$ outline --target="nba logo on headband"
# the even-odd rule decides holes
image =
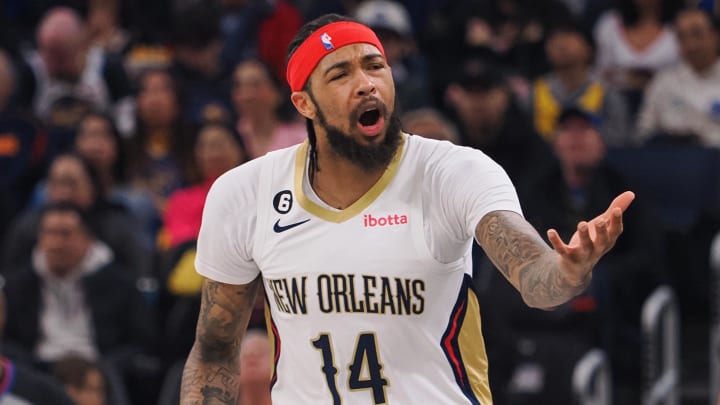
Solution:
[[[320,38],[321,41],[326,50],[331,50],[335,47],[334,46],[331,41],[332,39],[328,33],[323,33]]]

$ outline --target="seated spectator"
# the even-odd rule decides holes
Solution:
[[[0,354],[0,405],[76,405],[65,393],[62,387],[51,377],[33,369],[17,363]],[[7,311],[4,291],[0,288],[0,337],[4,335],[4,330]]]
[[[169,248],[174,248],[188,241],[196,240],[199,232],[205,200],[212,184],[220,175],[244,162],[247,158],[240,137],[232,128],[221,123],[208,123],[201,128],[198,134],[195,146],[195,162],[202,180],[199,184],[175,191],[169,198],[163,216],[164,229],[169,240]]]
[[[251,329],[246,334],[241,344],[239,360],[240,364],[240,375],[239,379],[240,389],[237,405],[269,405],[272,403],[270,393],[270,387],[273,365],[271,361],[273,354],[273,349],[267,334],[263,331]]]
[[[594,77],[591,71],[594,51],[592,36],[581,27],[573,23],[558,24],[549,34],[545,47],[547,58],[553,70],[534,82],[530,99],[530,109],[536,130],[546,141],[550,141],[555,132],[557,119],[564,108],[575,105],[602,117],[603,123],[603,135],[607,143],[614,145],[621,145],[626,142],[628,122],[628,114],[625,102],[621,95],[606,86]]]
[[[16,270],[7,279],[7,298],[8,316],[5,342],[30,361],[39,365],[51,365],[71,354],[91,360],[105,359],[121,370],[126,369],[132,362],[134,355],[145,352],[153,337],[153,319],[144,299],[135,286],[134,278],[117,263],[109,246],[97,239],[93,234],[89,220],[80,208],[68,203],[59,203],[46,206],[40,215],[40,224],[31,263]]]
[[[132,109],[133,101],[128,80],[121,62],[108,57],[100,48],[90,46],[86,33],[86,24],[77,13],[69,8],[60,7],[52,9],[45,14],[37,29],[37,51],[29,52],[26,56],[27,69],[20,81],[19,92],[19,101],[33,108],[34,113],[52,130],[50,148],[53,154],[67,151],[72,143],[75,128],[83,114],[93,108],[111,111],[123,132],[128,133],[132,127]]]
[[[226,66],[222,59],[222,40],[220,26],[220,12],[213,5],[205,2],[197,2],[179,11],[174,17],[173,31],[174,59],[171,70],[185,94],[182,109],[191,123],[198,125],[209,119],[223,119],[230,115],[231,66]]]
[[[558,343],[547,346],[541,345],[551,363],[566,350],[560,338],[563,327],[549,327],[553,322],[566,327],[566,333],[581,339],[583,350],[575,353],[579,355],[594,345],[601,345],[610,355],[616,397],[613,404],[636,404],[640,402],[639,396],[641,355],[640,312],[643,301],[663,279],[662,264],[657,254],[661,249],[659,231],[645,213],[641,203],[626,213],[624,233],[611,252],[596,265],[591,286],[587,293],[576,298],[554,313],[543,313],[526,309],[520,310],[536,321],[527,331],[552,331],[552,339]],[[574,233],[580,218],[591,218],[601,213],[616,195],[628,189],[625,180],[605,164],[606,146],[600,133],[601,118],[576,108],[568,108],[561,115],[552,145],[559,164],[536,172],[519,192],[525,217],[542,234],[553,226],[565,241]],[[568,384],[574,363],[569,363],[566,369],[550,368],[562,373],[563,384]],[[537,403],[569,403],[553,396]],[[523,328],[531,322],[517,322],[515,328]],[[587,323],[579,323],[581,318]],[[567,396],[569,387],[565,386]]]
[[[388,63],[392,69],[392,75],[396,90],[396,95],[403,110],[408,111],[423,107],[429,107],[433,105],[431,98],[429,80],[426,63],[422,54],[418,52],[415,41],[411,19],[407,9],[400,2],[388,0],[371,0],[362,2],[354,12],[355,17],[362,23],[372,28],[376,33],[383,46]]]
[[[649,85],[639,118],[638,127],[638,140],[644,142],[654,135],[662,135],[685,138],[691,142],[710,147],[720,148],[720,59],[717,54],[720,43],[720,31],[718,25],[708,13],[701,9],[688,9],[681,12],[676,19],[675,28],[679,40],[682,62],[678,65],[660,72]]]
[[[79,124],[74,146],[76,153],[87,161],[99,175],[101,185],[106,192],[108,201],[126,209],[137,221],[142,226],[145,244],[149,250],[154,248],[155,235],[160,219],[156,211],[151,198],[147,192],[130,187],[127,181],[127,158],[123,141],[111,117],[101,112],[92,111],[83,117]],[[40,182],[33,197],[33,207],[39,207],[47,201],[47,186],[46,182]]]
[[[77,155],[71,154],[63,154],[55,158],[50,167],[47,180],[47,203],[70,202],[86,211],[98,238],[106,243],[113,251],[115,260],[134,275],[149,274],[151,263],[151,252],[143,246],[141,238],[137,232],[138,227],[135,219],[122,208],[109,202],[96,171],[84,160]],[[30,261],[32,249],[36,242],[41,213],[37,208],[25,212],[15,220],[9,230],[3,248],[2,268],[5,272],[24,267]]]
[[[136,131],[130,141],[129,150],[129,174],[132,187],[147,192],[151,197],[158,213],[162,212],[167,198],[171,193],[185,184],[189,175],[192,134],[191,127],[183,120],[180,90],[175,80],[167,70],[158,69],[145,71],[138,80]]]
[[[596,65],[600,75],[600,79],[623,92],[628,103],[631,119],[633,119],[642,100],[642,91],[657,71],[674,64],[679,60],[678,46],[673,30],[668,26],[682,2],[671,0],[652,0],[636,1],[616,0],[615,8],[604,13],[597,22],[594,28],[594,37],[597,44]]]
[[[454,124],[443,115],[440,111],[430,108],[422,108],[404,113],[401,118],[403,129],[406,132],[427,138],[439,140],[445,140],[457,144],[460,142],[458,131]]]
[[[0,245],[12,219],[22,210],[27,203],[35,182],[41,177],[43,170],[45,147],[47,139],[44,131],[30,115],[18,109],[12,102],[11,97],[15,90],[16,77],[10,57],[0,48]]]
[[[52,373],[57,380],[63,385],[67,393],[77,405],[105,405],[107,400],[107,381],[99,365],[93,362],[80,357],[70,356],[57,361],[53,366]]]
[[[256,60],[248,60],[239,64],[236,68],[233,77],[233,102],[238,119],[237,124],[237,129],[242,138],[249,157],[253,159],[263,155],[270,151],[294,145],[306,140],[306,126],[297,117],[296,113],[287,111],[287,102],[288,98],[283,91],[284,87],[279,80],[265,64]]]
[[[515,100],[503,73],[497,68],[475,60],[470,60],[461,67],[459,74],[447,88],[446,97],[457,116],[457,122],[461,134],[462,144],[481,150],[501,165],[516,185],[531,171],[535,171],[553,158],[548,146],[535,132],[530,120]]]

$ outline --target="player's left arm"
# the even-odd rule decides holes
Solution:
[[[550,229],[547,233],[551,246],[547,244],[532,226],[519,214],[509,211],[493,211],[484,216],[477,225],[475,233],[476,238],[490,259],[501,272],[521,294],[528,306],[545,309],[551,309],[566,302],[586,289],[592,278],[592,269],[602,256],[613,247],[623,228],[622,215],[634,198],[633,192],[625,192],[614,199],[606,211],[588,222],[582,221],[568,244],[563,242],[556,230]]]

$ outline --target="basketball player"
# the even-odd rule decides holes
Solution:
[[[403,133],[398,120],[392,76],[379,40],[369,28],[336,15],[326,15],[306,24],[290,44],[287,74],[294,106],[308,121],[309,142],[271,153],[230,171],[215,182],[206,202],[195,267],[205,277],[196,340],[184,369],[181,404],[232,404],[238,394],[238,350],[258,288],[263,287],[267,297],[267,321],[274,348],[271,388],[273,404],[492,404],[477,299],[471,287],[471,248],[474,238],[530,306],[550,309],[567,301],[589,286],[593,265],[612,247],[622,230],[622,213],[634,199],[631,191],[618,196],[604,214],[581,224],[567,245],[553,229],[548,232],[551,248],[523,218],[514,188],[504,171],[482,152]]]

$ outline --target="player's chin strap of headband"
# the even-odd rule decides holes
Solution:
[[[287,68],[287,80],[292,91],[301,91],[309,77],[321,59],[326,55],[346,45],[357,43],[368,43],[378,48],[385,58],[385,52],[375,33],[365,25],[349,21],[341,21],[328,24],[315,31],[298,47],[289,60]]]

